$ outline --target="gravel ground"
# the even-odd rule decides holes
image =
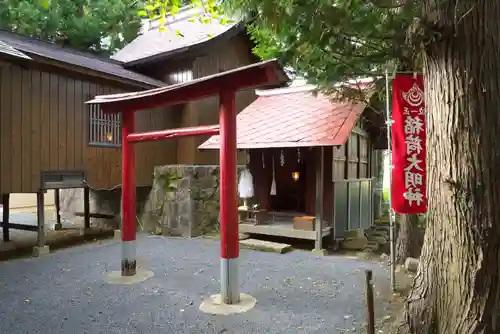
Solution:
[[[335,256],[317,257],[306,251],[296,251],[282,255],[250,251],[241,251],[241,291],[253,296],[258,300],[255,308],[243,314],[230,316],[214,316],[201,313],[198,308],[203,298],[219,291],[219,245],[217,241],[204,239],[187,240],[152,236],[139,236],[138,241],[139,265],[154,272],[155,277],[135,285],[111,285],[105,282],[106,271],[118,270],[121,253],[120,242],[86,245],[57,252],[38,259],[23,259],[0,264],[0,333],[72,333],[225,333],[229,334],[262,333],[361,333],[365,319],[364,296],[364,269],[373,270],[377,292],[376,305],[378,316],[383,318],[385,306],[383,298],[388,290],[387,270],[377,263]]]

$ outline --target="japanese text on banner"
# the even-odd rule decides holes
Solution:
[[[426,132],[424,99],[421,76],[419,81],[410,76],[397,76],[393,84],[393,116],[392,139],[393,156],[392,187],[392,205],[395,212],[410,214],[427,212],[426,188],[426,165],[425,161],[426,149]]]

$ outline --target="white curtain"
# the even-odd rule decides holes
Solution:
[[[250,198],[254,196],[254,192],[253,179],[252,175],[249,170],[245,168],[241,173],[240,175],[238,187],[239,197],[245,199]]]

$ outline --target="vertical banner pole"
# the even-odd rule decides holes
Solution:
[[[392,122],[390,110],[390,103],[389,78],[388,69],[385,70],[386,106],[386,114],[387,136],[388,149],[387,152],[388,161],[389,185],[388,199],[389,209],[390,237],[390,282],[392,291],[395,292],[396,287],[395,270],[396,255],[395,252],[395,217],[394,212],[392,208],[392,194],[391,196],[392,188],[392,160],[391,137]]]
[[[135,111],[129,110],[122,113],[122,227],[122,253],[121,270],[122,276],[132,276],[136,274],[136,182],[135,159],[135,146],[127,140],[127,136],[135,131]]]
[[[391,145],[391,204],[392,218],[394,213],[415,215],[427,212],[427,190],[426,178],[427,174],[426,163],[426,137],[425,104],[423,80],[423,76],[418,76],[414,73],[413,77],[406,75],[396,75],[392,82],[393,91],[392,100],[392,115],[390,125],[392,130],[390,136],[392,140]],[[391,243],[391,261],[394,266],[395,260],[393,240]],[[391,280],[395,276],[393,267],[391,271]],[[394,217],[391,222],[394,226]],[[392,283],[393,290],[396,284]]]
[[[220,215],[221,269],[221,301],[226,304],[238,304],[240,299],[239,291],[238,268],[239,246],[238,228],[237,173],[237,154],[236,121],[235,91],[222,89],[220,93],[220,138],[221,142],[220,151]]]

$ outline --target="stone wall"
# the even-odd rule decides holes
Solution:
[[[141,219],[147,231],[158,234],[189,237],[194,237],[218,230],[219,226],[219,166],[209,165],[173,165],[156,167],[154,173],[154,182]],[[238,173],[242,170],[239,166]]]
[[[90,213],[97,213],[114,215],[116,219],[101,219],[91,218],[91,226],[100,227],[110,227],[115,229],[119,229],[121,224],[121,188],[117,188],[112,190],[96,190],[90,189]],[[84,191],[81,187],[77,189],[60,189],[60,203],[61,219],[83,226],[83,217],[78,217],[73,214],[76,212],[84,212]],[[137,216],[140,217],[142,215],[144,206],[152,187],[138,187],[136,191],[137,205]],[[138,231],[143,230],[139,220],[138,220]]]

